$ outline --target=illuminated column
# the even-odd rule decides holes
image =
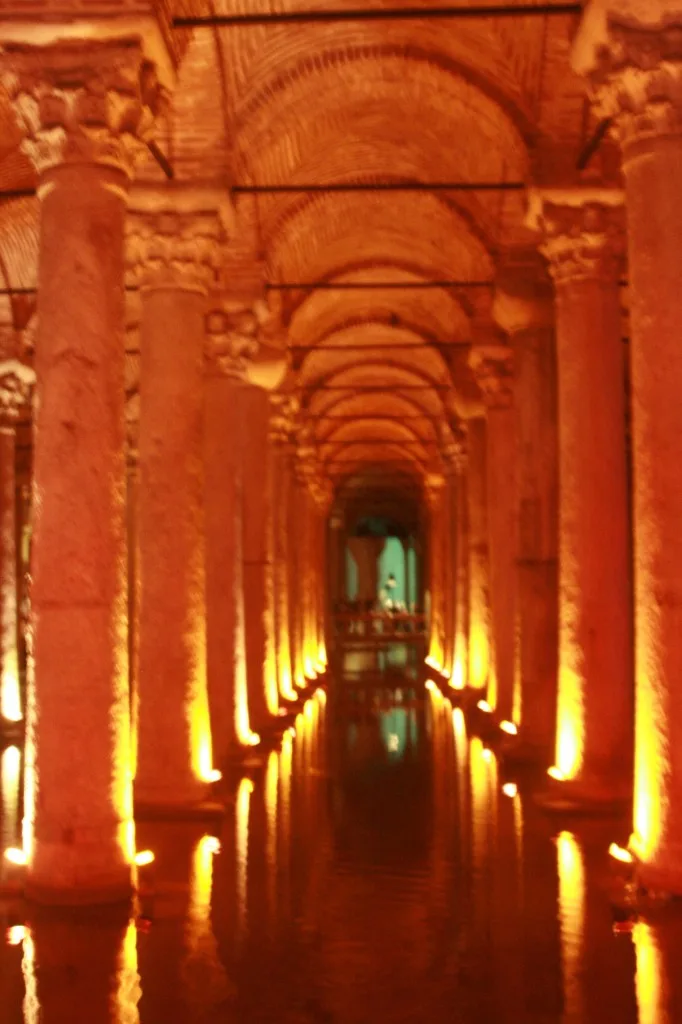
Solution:
[[[518,753],[550,763],[553,755],[556,715],[558,613],[557,608],[558,463],[556,356],[553,298],[549,279],[536,254],[521,254],[517,261],[506,263],[498,281],[492,313],[498,325],[507,333],[514,361],[514,407],[517,449],[516,505],[518,518],[516,539],[517,633],[516,668],[520,701],[514,719],[521,728]]]
[[[454,564],[455,580],[454,649],[451,684],[456,689],[462,689],[466,686],[469,661],[468,648],[470,611],[469,606],[469,561],[470,553],[468,502],[468,445],[465,433],[460,431],[456,436],[451,456],[455,477],[455,533],[456,539]]]
[[[4,723],[17,723],[24,717],[19,683],[17,583],[17,524],[16,509],[17,503],[15,465],[16,423],[21,409],[29,400],[35,376],[32,370],[14,358],[0,362],[0,663],[1,667],[0,688],[0,714]]]
[[[271,413],[270,422],[270,440],[274,450],[273,479],[272,483],[273,513],[271,527],[274,539],[273,556],[274,562],[275,620],[277,670],[280,697],[285,700],[295,700],[297,696],[295,689],[290,630],[290,612],[289,573],[288,568],[290,537],[288,512],[290,503],[291,479],[288,450],[295,410],[291,397],[274,394],[270,396]]]
[[[287,459],[287,473],[289,481],[288,494],[288,505],[286,511],[288,537],[287,550],[287,569],[289,604],[289,630],[291,657],[295,685],[300,688],[305,686],[303,636],[303,607],[302,584],[303,550],[302,542],[304,517],[303,501],[305,492],[304,484],[298,472],[294,443],[286,445]]]
[[[641,859],[640,871],[644,883],[682,894],[682,691],[679,685],[682,662],[682,480],[678,457],[682,442],[682,404],[679,399],[682,359],[678,330],[682,321],[682,290],[680,286],[682,219],[680,192],[682,153],[680,15],[669,16],[665,28],[660,4],[640,5],[627,19],[588,10],[575,45],[574,67],[589,78],[600,115],[612,117],[622,150],[627,219],[632,404],[635,645],[635,762],[633,846]],[[636,24],[639,11],[651,21],[648,26]]]
[[[39,287],[40,311],[35,352],[34,490],[36,494],[32,560],[35,670],[28,678],[25,766],[24,849],[28,859],[27,890],[37,900],[86,903],[125,898],[131,892],[132,823],[132,781],[127,656],[123,346],[124,314],[124,227],[128,188],[139,148],[134,132],[152,114],[144,107],[140,84],[144,56],[139,38],[63,42],[40,46],[8,44],[0,56],[0,67],[25,137],[23,146],[38,170],[40,209]],[[48,39],[52,28],[45,23],[42,36]]]
[[[269,516],[266,473],[268,446],[269,405],[267,391],[250,384],[242,392],[243,434],[241,438],[244,510],[243,586],[244,590],[247,664],[249,688],[249,703],[253,727],[260,734],[272,726],[272,716],[277,713],[278,699],[276,680],[269,672],[268,649],[273,645],[273,637],[268,635],[268,627],[266,595]]]
[[[632,692],[632,653],[628,508],[625,431],[625,388],[619,283],[622,260],[622,227],[621,194],[576,191],[536,196],[536,223],[545,236],[544,248],[556,286],[560,458],[559,677],[557,720],[556,766],[565,778],[572,781],[576,798],[594,801],[630,798],[631,786],[633,719]]]
[[[131,744],[134,776],[136,771],[138,737],[139,695],[137,682],[138,674],[138,653],[137,649],[138,633],[138,546],[137,529],[139,444],[139,392],[136,391],[127,398],[125,410],[126,432],[126,496],[127,528],[126,532],[128,561],[127,566],[128,660],[129,693],[131,732]]]
[[[445,628],[444,616],[445,612],[444,594],[445,578],[445,514],[444,510],[445,488],[445,477],[431,473],[425,480],[425,496],[429,511],[430,525],[428,541],[429,564],[430,624],[429,647],[425,663],[439,672],[444,668]]]
[[[514,682],[515,632],[516,532],[516,458],[515,427],[512,388],[512,353],[509,347],[496,340],[490,343],[480,343],[473,346],[470,357],[471,365],[484,398],[487,410],[487,502],[490,569],[490,597],[493,645],[493,658],[488,685],[488,702],[503,720],[512,720],[516,704]]]
[[[469,627],[468,650],[469,658],[468,683],[473,689],[482,690],[486,687],[490,670],[491,652],[489,590],[489,554],[487,516],[486,422],[484,418],[468,420],[467,503],[469,539]]]
[[[171,186],[138,190],[129,239],[129,259],[142,293],[141,329],[138,534],[139,538],[139,743],[135,794],[137,806],[183,810],[203,802],[213,770],[206,672],[204,518],[203,412],[204,313],[207,293],[214,281],[220,249],[221,225],[217,214],[219,195]]]
[[[289,518],[293,484],[292,480],[290,451],[292,434],[297,407],[296,401],[290,395],[270,394],[270,442],[273,446],[272,514],[273,548],[274,618],[276,657],[280,695],[285,700],[296,700],[297,694],[294,685],[294,651],[292,645],[291,622],[291,596],[289,563],[292,541]]]
[[[219,308],[211,310],[206,319],[206,338],[204,400],[204,434],[207,681],[215,762],[221,765],[239,745],[251,745],[252,735],[245,671],[240,672],[236,662],[236,607],[235,566],[237,555],[238,484],[242,440],[244,432],[241,396],[248,384],[246,378],[248,361],[259,347],[253,331],[246,330],[235,316]]]

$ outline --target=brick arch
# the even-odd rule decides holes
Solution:
[[[257,49],[253,44],[249,56],[249,77],[247,81],[235,82],[238,92],[234,105],[234,128],[238,131],[245,122],[256,118],[273,103],[278,104],[287,92],[301,93],[307,90],[307,81],[325,73],[338,74],[346,65],[392,59],[424,66],[429,70],[462,79],[485,94],[503,109],[529,142],[535,135],[530,108],[517,74],[512,70],[504,47],[487,28],[482,35],[476,26],[460,26],[457,33],[444,33],[432,24],[412,25],[390,24],[381,26],[382,40],[377,39],[377,30],[348,25],[338,25],[331,31],[317,31],[313,34],[300,30],[296,33],[279,32]]]
[[[357,418],[358,422],[371,420],[377,422],[393,415],[401,415],[408,416],[417,415],[425,417],[417,421],[410,420],[410,429],[416,437],[422,440],[434,440],[438,437],[436,423],[440,417],[433,417],[431,413],[424,410],[422,406],[416,399],[405,394],[387,392],[374,398],[371,411],[367,409],[364,397],[356,395],[341,395],[332,400],[325,408],[325,412],[337,416],[352,416]],[[313,420],[314,437],[324,439],[329,431],[334,432],[333,420]]]
[[[403,174],[428,176],[435,160],[446,176],[456,177],[458,166],[469,176],[476,166],[479,176],[486,168],[499,177],[505,167],[515,176],[525,173],[528,162],[528,139],[503,106],[460,74],[427,59],[413,60],[408,50],[369,46],[333,55],[339,58],[325,63],[325,54],[315,54],[306,65],[308,73],[290,83],[290,87],[271,96],[271,102],[261,106],[239,125],[235,133],[235,169],[247,180],[257,181],[261,174],[276,180],[300,180],[303,173],[328,180],[343,167],[343,150],[355,137],[372,142],[374,154],[383,140],[404,142]],[[352,163],[356,171],[391,172],[390,164],[364,168],[356,152]],[[457,146],[458,138],[467,138],[467,147]]]
[[[440,302],[443,307],[442,325],[445,329],[450,324],[459,337],[469,336],[468,320],[475,312],[475,307],[461,290],[450,288],[423,290],[405,288],[404,292],[374,289],[344,292],[344,307],[351,302],[356,305],[369,304],[373,301],[382,301],[387,311],[412,310],[414,316],[426,301],[435,307]],[[394,255],[390,260],[381,261],[355,258],[347,261],[319,277],[319,281],[325,283],[351,283],[356,280],[381,282],[388,281],[406,284],[419,283],[433,277],[432,268],[420,266],[411,258],[400,258]],[[311,310],[313,320],[316,312],[321,318],[335,306],[330,300],[330,294],[323,290],[301,289],[287,293],[283,317],[291,336],[306,344],[315,336],[315,331],[305,329]]]

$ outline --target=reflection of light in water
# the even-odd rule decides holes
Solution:
[[[2,849],[15,846],[18,838],[19,787],[21,770],[21,754],[19,748],[15,746],[10,746],[3,751],[0,766],[2,801]]]
[[[237,911],[240,931],[243,931],[245,925],[247,909],[247,902],[249,839],[249,826],[251,795],[255,786],[250,778],[242,778],[239,784],[236,803],[236,853]]]
[[[486,757],[486,751],[480,738],[473,735],[470,740],[469,749],[470,779],[472,804],[471,816],[472,826],[472,854],[474,871],[479,874],[484,866],[490,811],[489,794],[490,763]]]
[[[640,1024],[669,1024],[670,1018],[668,1011],[667,988],[667,981],[663,959],[656,932],[650,924],[644,921],[638,921],[634,926],[632,933],[636,957],[636,997]]]
[[[188,1002],[192,1007],[198,1018],[205,1019],[210,1009],[225,999],[227,982],[224,969],[219,958],[211,918],[211,906],[213,882],[213,858],[220,850],[220,842],[215,836],[205,835],[195,845],[192,855],[189,890],[189,902],[185,927],[185,954],[182,964],[182,979]]]
[[[140,1019],[138,1006],[141,995],[140,981],[138,969],[137,942],[137,932],[134,921],[131,921],[126,930],[123,940],[117,966],[117,985],[115,995],[115,1014],[113,1018],[117,1024],[138,1024]]]
[[[582,851],[574,835],[564,830],[556,839],[559,877],[559,911],[564,991],[565,1021],[583,1021],[581,981],[580,972],[584,938],[585,912],[585,875]]]
[[[277,751],[271,751],[268,757],[265,780],[265,788],[264,792],[267,822],[266,859],[268,874],[268,889],[270,905],[274,912],[276,897],[277,867],[278,817],[279,758]]]
[[[40,1018],[40,1005],[38,999],[35,963],[35,946],[31,932],[27,929],[23,944],[22,971],[24,983],[24,991],[23,1010],[24,1024],[39,1024]]]
[[[418,736],[418,723],[416,711],[414,708],[409,711],[409,739],[410,745],[413,749],[417,746]]]
[[[392,760],[399,760],[405,751],[407,732],[407,710],[401,706],[381,713],[381,730],[385,747]]]

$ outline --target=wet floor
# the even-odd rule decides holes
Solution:
[[[572,1022],[662,1024],[682,1023],[682,914],[666,912],[656,923],[637,922],[630,931],[614,932],[614,872],[607,853],[615,825],[589,821],[572,830],[547,817],[503,778],[495,756],[441,696],[424,690],[401,657],[371,666],[349,666],[346,679],[310,700],[281,750],[248,767],[231,787],[227,813],[215,835],[195,825],[140,825],[137,848],[153,848],[157,860],[141,870],[146,893],[132,922],[107,914],[36,918],[27,925],[20,906],[4,905],[6,942],[0,951],[0,1018],[4,1024],[138,1024],[233,1022],[243,1024],[416,1024],[568,1024]],[[3,754],[3,842],[9,842],[16,826],[16,753]]]

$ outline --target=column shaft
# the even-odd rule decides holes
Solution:
[[[481,690],[486,687],[490,670],[491,656],[489,589],[489,558],[487,512],[487,443],[485,418],[468,421],[469,451],[467,481],[469,540],[469,639],[468,648],[469,658],[468,681],[472,688]]]
[[[132,781],[127,655],[123,346],[123,246],[126,200],[125,177],[112,170],[86,164],[55,169],[42,196],[39,262],[40,314],[36,343],[37,407],[34,432],[34,489],[39,498],[35,513],[32,554],[35,675],[28,680],[25,770],[25,847],[30,855],[29,888],[38,898],[83,900],[119,896],[130,888]]]

